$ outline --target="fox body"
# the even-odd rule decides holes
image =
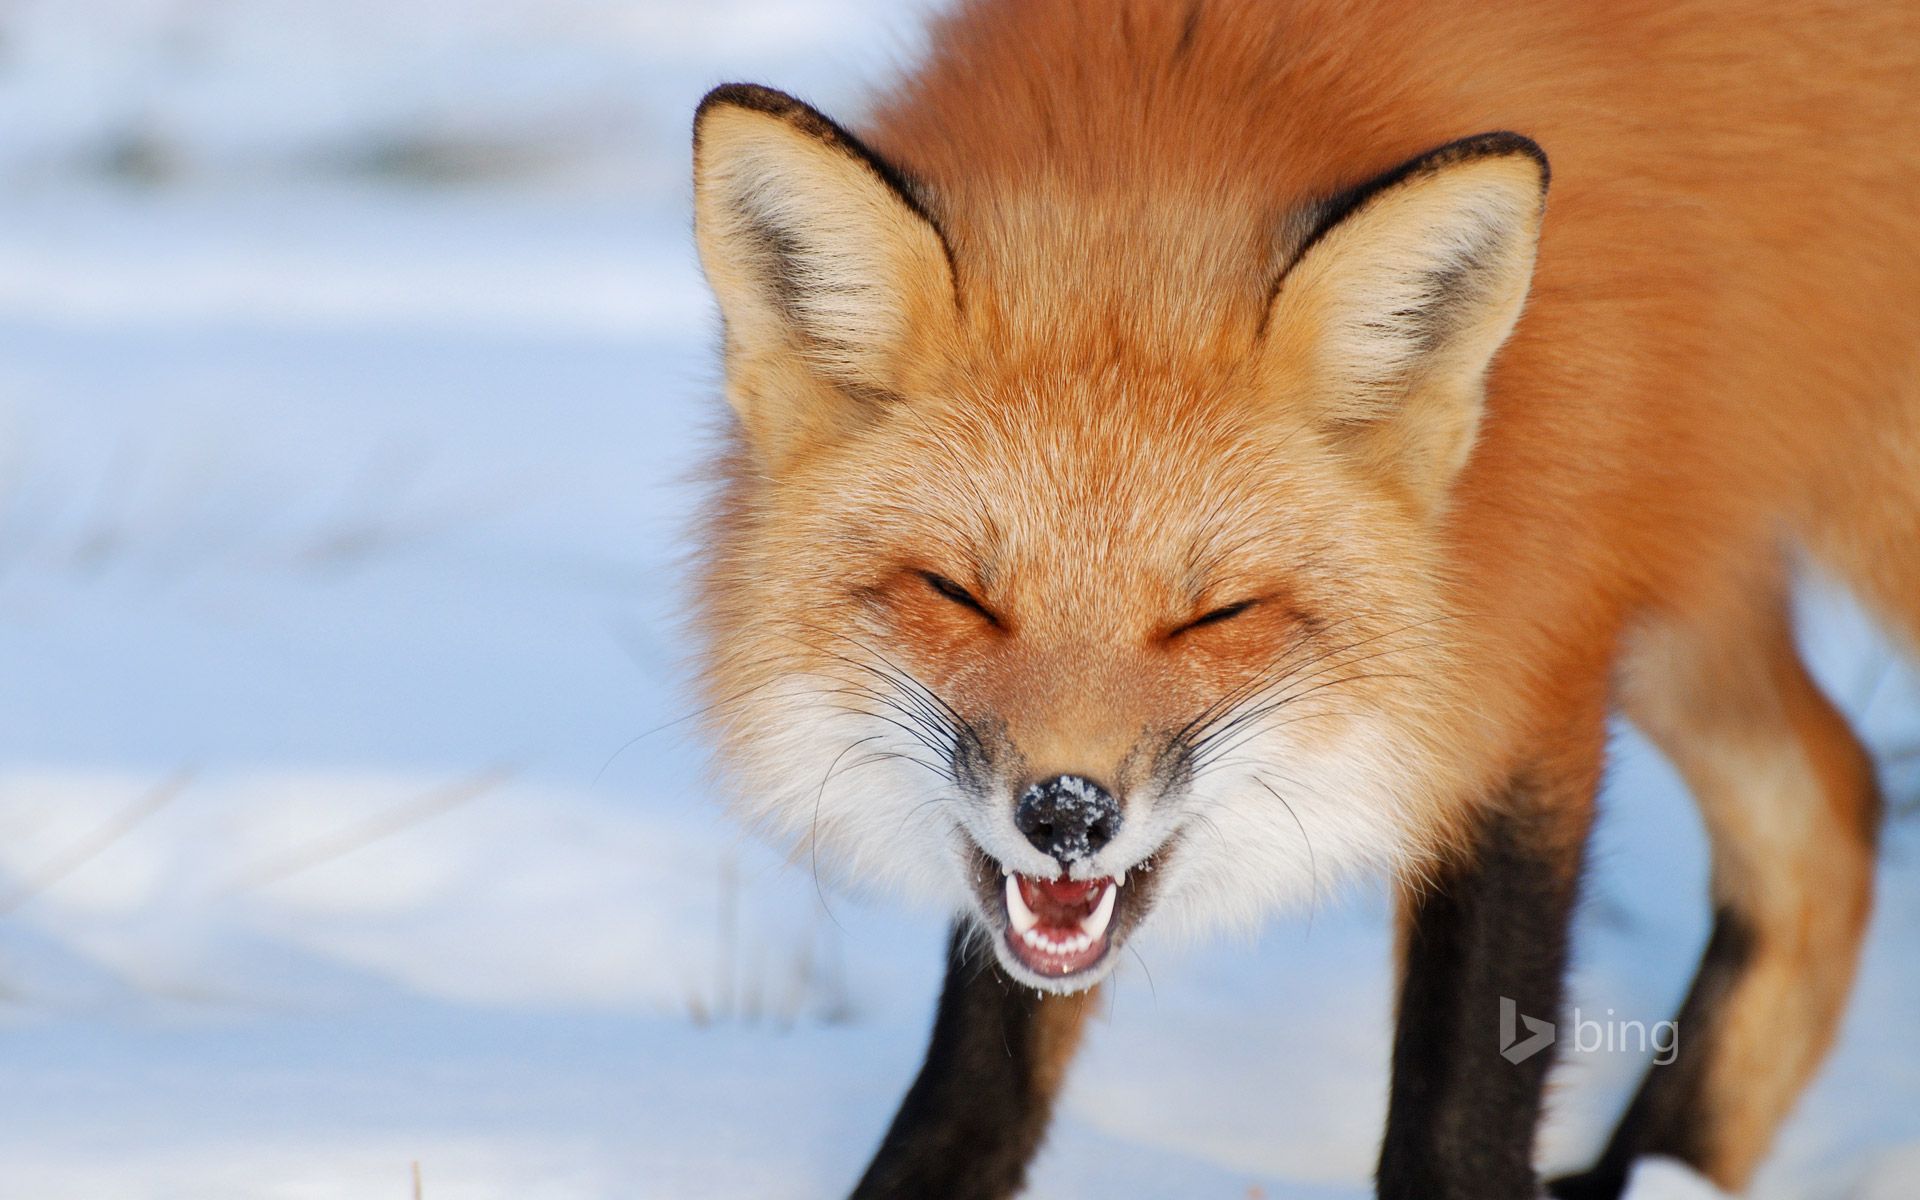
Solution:
[[[1682,1059],[1651,1074],[1594,1170],[1553,1185],[1561,1196],[1616,1196],[1638,1154],[1675,1155],[1739,1188],[1832,1038],[1868,912],[1879,806],[1870,761],[1795,655],[1785,596],[1793,555],[1817,559],[1910,640],[1920,635],[1920,10],[1908,5],[1438,0],[975,0],[936,23],[927,56],[852,131],[782,93],[736,84],[710,93],[695,120],[696,235],[723,317],[731,430],[703,559],[706,688],[723,763],[749,815],[826,873],[931,898],[960,914],[930,1058],[858,1194],[996,1196],[1017,1190],[1094,988],[1138,926],[1246,924],[1360,872],[1397,880],[1402,986],[1380,1194],[1487,1200],[1536,1194],[1530,1155],[1548,1057],[1499,1058],[1497,1002],[1553,1013],[1610,711],[1624,708],[1685,774],[1712,835],[1715,930],[1685,1009]]]

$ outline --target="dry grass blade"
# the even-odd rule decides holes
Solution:
[[[358,825],[298,847],[259,864],[237,876],[225,890],[229,894],[260,888],[341,858],[472,801],[500,787],[516,774],[515,767],[497,766],[467,779],[429,792],[406,805],[374,817]]]
[[[0,900],[0,916],[10,915],[36,896],[51,888],[112,847],[138,825],[172,802],[191,782],[196,772],[191,768],[178,771],[135,800],[86,837],[43,866],[10,895]]]

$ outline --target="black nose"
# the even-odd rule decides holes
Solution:
[[[1020,799],[1014,815],[1016,825],[1035,847],[1066,865],[1094,855],[1118,834],[1123,819],[1118,802],[1101,786],[1079,775],[1060,775],[1031,785]]]

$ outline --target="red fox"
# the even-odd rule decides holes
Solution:
[[[1651,1072],[1592,1170],[1549,1185],[1558,1197],[1617,1197],[1638,1155],[1676,1156],[1729,1190],[1742,1187],[1834,1036],[1870,909],[1880,807],[1871,760],[1797,657],[1788,615],[1788,576],[1802,554],[1849,583],[1903,637],[1920,635],[1920,5],[1681,0],[972,0],[935,23],[927,56],[851,130],[779,91],[729,84],[699,104],[694,151],[696,241],[722,316],[731,429],[702,557],[704,676],[720,758],[752,819],[840,878],[929,897],[958,914],[928,1059],[855,1194],[861,1197],[1006,1197],[1020,1188],[1096,987],[1136,929],[1251,923],[1358,873],[1395,880],[1401,982],[1377,1194],[1401,1200],[1517,1200],[1539,1194],[1531,1153],[1551,1055],[1501,1056],[1500,1008],[1555,1013],[1610,712],[1623,710],[1683,772],[1711,832],[1714,929],[1683,1012],[1679,1061]]]

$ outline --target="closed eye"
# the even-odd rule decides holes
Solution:
[[[1244,613],[1256,604],[1256,600],[1246,600],[1214,609],[1172,630],[1167,636],[1171,638],[1177,637],[1200,628],[1228,621]]]
[[[920,575],[930,588],[955,604],[970,609],[982,617],[991,625],[997,627],[1001,625],[1000,618],[964,587],[947,578],[934,572],[922,571]]]

